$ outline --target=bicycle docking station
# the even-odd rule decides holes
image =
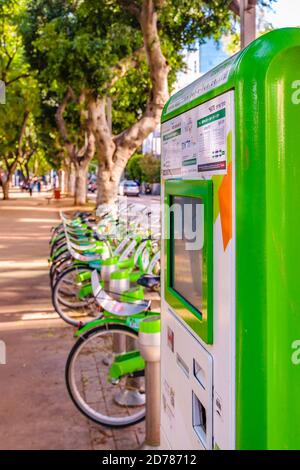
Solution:
[[[141,355],[145,361],[145,379],[146,403],[146,431],[145,442],[141,448],[145,450],[154,449],[160,446],[160,316],[151,316],[153,317],[146,318],[140,323],[139,338],[139,347]]]
[[[300,109],[299,90],[300,28],[286,28],[272,31],[261,36],[240,52],[172,96],[162,112],[162,202],[164,206],[163,226],[161,332],[161,435],[163,448],[176,450],[235,449],[300,449],[300,405],[297,395],[300,388],[300,372],[291,359],[292,346],[298,335],[300,323],[300,256],[299,245],[300,157]]]
[[[109,214],[99,221],[96,227],[90,227],[89,218],[93,214],[78,213],[70,215],[61,212],[61,223],[53,229],[50,245],[50,279],[53,306],[62,319],[72,326],[78,327],[74,334],[77,339],[68,356],[65,373],[67,389],[71,399],[80,412],[95,422],[105,426],[120,428],[144,421],[146,410],[145,377],[145,361],[139,352],[138,338],[139,326],[143,319],[160,315],[150,309],[152,300],[145,297],[145,292],[157,292],[160,285],[160,244],[152,232],[146,232],[141,215],[149,213],[149,207],[140,205],[137,211],[130,205],[131,214],[128,220],[130,227],[122,226],[122,238],[115,239],[110,230],[116,220]],[[130,207],[123,207],[122,211],[127,211]]]

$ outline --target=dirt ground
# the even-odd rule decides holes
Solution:
[[[72,328],[64,324],[52,310],[48,277],[48,241],[51,227],[56,224],[59,218],[58,212],[60,208],[70,208],[72,201],[64,199],[58,202],[48,202],[45,194],[34,193],[32,199],[26,194],[16,192],[11,195],[11,201],[0,201],[0,340],[6,344],[6,365],[0,364],[0,449],[86,449],[105,450],[138,448],[144,437],[144,423],[122,430],[110,430],[92,423],[77,411],[67,393],[64,381],[64,369],[67,356],[74,341]]]

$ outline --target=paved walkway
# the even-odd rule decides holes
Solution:
[[[144,424],[122,430],[108,430],[90,422],[76,410],[67,393],[64,381],[64,368],[67,355],[74,341],[72,328],[64,324],[53,312],[51,303],[48,276],[48,245],[50,228],[58,221],[58,209],[70,205],[71,201],[52,202],[48,205],[45,195],[35,195],[31,198],[20,193],[13,193],[11,201],[0,201],[0,340],[5,341],[7,353],[7,365],[0,365],[0,449],[93,449],[97,450],[114,449],[132,449],[140,446],[144,433]]]

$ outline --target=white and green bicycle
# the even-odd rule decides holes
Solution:
[[[92,276],[92,286],[96,301],[103,310],[102,318],[94,321],[82,327],[75,335],[78,339],[70,352],[66,366],[66,382],[68,391],[72,400],[78,409],[87,417],[97,423],[112,427],[120,427],[132,425],[144,419],[145,415],[145,388],[144,373],[145,363],[139,352],[137,340],[140,322],[148,316],[158,317],[159,313],[150,311],[151,302],[146,300],[138,300],[133,303],[125,296],[122,301],[117,301],[107,294],[100,285],[97,271],[93,271]],[[158,290],[160,281],[159,276],[145,275],[139,280],[140,286],[153,290]]]

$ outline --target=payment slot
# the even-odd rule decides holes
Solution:
[[[300,276],[300,256],[298,235],[300,228],[299,209],[300,189],[299,129],[300,116],[299,81],[294,77],[300,63],[300,28],[289,28],[273,31],[260,37],[246,48],[171,97],[163,110],[161,127],[162,149],[162,196],[163,212],[161,336],[161,426],[162,446],[167,449],[300,449],[300,407],[296,392],[300,386],[300,375],[295,358],[295,347],[300,326],[300,292],[298,284]]]
[[[213,383],[213,365],[212,358],[193,336],[186,337],[186,331],[182,329],[171,312],[166,312],[166,317],[162,327],[162,336],[169,338],[168,347],[164,350],[165,356],[162,369],[162,404],[162,427],[164,435],[162,437],[165,448],[182,449],[212,449],[212,443],[213,409],[212,405]],[[185,347],[188,339],[190,348]]]

